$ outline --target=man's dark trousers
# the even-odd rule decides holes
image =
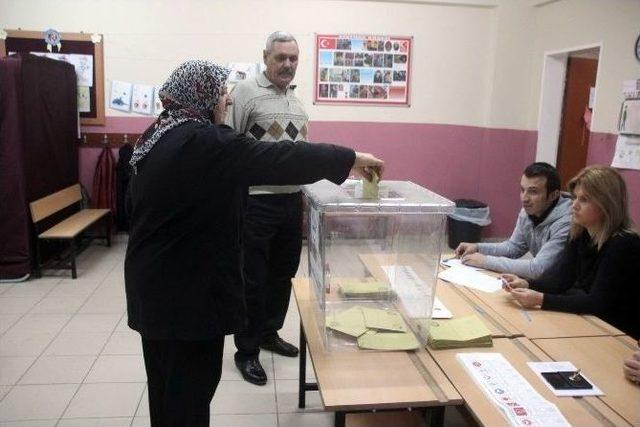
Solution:
[[[259,344],[277,337],[277,331],[282,328],[288,308],[291,291],[291,280],[295,275],[299,266],[302,238],[302,197],[300,192],[288,194],[270,194],[249,196],[245,215],[243,234],[244,264],[248,318],[248,328],[244,332],[235,334],[234,340],[237,348],[236,360],[246,360],[259,355]]]

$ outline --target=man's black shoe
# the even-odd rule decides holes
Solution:
[[[274,338],[260,344],[260,348],[288,357],[296,357],[299,352],[298,348],[291,344],[283,340],[278,335]]]
[[[258,385],[265,385],[267,382],[267,378],[266,374],[257,357],[245,360],[241,360],[235,359],[235,363],[237,367],[241,373],[243,378],[247,381],[253,384]]]

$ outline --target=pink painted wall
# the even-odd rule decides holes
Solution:
[[[448,125],[404,123],[346,122],[313,121],[310,125],[310,140],[316,142],[331,142],[372,153],[386,160],[385,178],[413,181],[452,200],[458,198],[471,198],[487,202],[491,209],[493,223],[484,229],[485,236],[510,236],[519,208],[519,181],[522,171],[535,157],[536,132],[504,129],[488,129],[479,127]],[[149,118],[107,117],[106,127],[84,127],[82,132],[141,133],[153,120]],[[81,183],[91,191],[96,161],[101,149],[88,147],[80,150]]]
[[[617,138],[616,134],[593,132],[590,137],[587,158],[587,164],[597,164],[610,165],[613,158]],[[631,217],[637,226],[640,226],[640,171],[634,170],[626,170],[618,169],[625,180],[629,194],[630,210]]]

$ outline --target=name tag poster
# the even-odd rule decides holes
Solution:
[[[324,35],[316,34],[316,47],[315,104],[328,103],[409,105],[410,64],[412,43],[412,37],[405,37],[370,35]]]

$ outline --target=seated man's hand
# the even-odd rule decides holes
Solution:
[[[460,258],[466,255],[472,254],[477,252],[478,248],[477,244],[471,243],[461,242],[458,246],[455,251],[455,253],[456,257]]]
[[[485,265],[485,255],[475,252],[477,253],[473,253],[462,256],[461,260],[463,264],[475,267],[478,267],[483,268]]]
[[[518,301],[523,308],[533,308],[541,306],[543,301],[543,293],[528,289],[521,288],[517,288],[510,291],[510,293],[516,301]]]
[[[515,289],[527,289],[529,286],[529,282],[513,274],[503,274],[499,276],[503,283],[503,289],[509,292]]]

